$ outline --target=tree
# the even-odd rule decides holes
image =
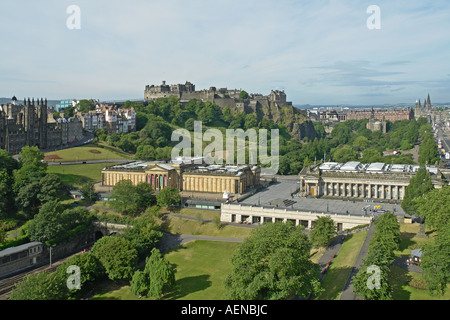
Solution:
[[[98,199],[98,195],[95,191],[95,187],[93,182],[87,182],[81,186],[80,191],[82,195],[84,198],[85,199],[89,201],[95,201]]]
[[[139,217],[134,220],[133,226],[125,229],[123,233],[124,238],[131,242],[138,252],[139,259],[146,257],[149,253],[157,244],[163,235],[158,224],[156,223],[150,210],[147,211]]]
[[[53,201],[50,201],[44,204],[31,222],[28,230],[31,241],[36,241],[48,243],[50,241],[53,243],[58,243],[63,241],[64,237],[68,235],[71,230],[77,227],[89,225],[93,216],[90,213],[86,208],[73,208],[64,210],[64,208],[57,199]]]
[[[60,216],[63,210],[63,206],[57,201],[50,201],[43,205],[30,224],[29,229],[30,240],[33,241],[45,242],[51,239],[55,238],[65,231],[64,229],[64,225],[60,219]]]
[[[249,114],[245,116],[244,129],[247,130],[252,128],[257,127],[258,123],[257,118],[255,114]]]
[[[225,282],[227,299],[238,300],[254,300],[285,299],[294,295],[306,297],[312,292],[318,293],[319,289],[318,277],[319,273],[318,266],[309,260],[311,245],[303,227],[296,227],[291,224],[279,223],[266,224],[253,231],[236,250],[232,258],[232,269]]]
[[[371,265],[363,264],[360,270],[355,276],[352,281],[355,290],[353,291],[365,300],[392,300],[392,287],[388,280],[389,269],[384,267],[380,268],[376,265]]]
[[[130,279],[134,272],[138,259],[138,252],[131,242],[120,236],[110,236],[108,237],[103,237],[96,242],[92,248],[91,252],[100,262],[104,268],[109,279],[113,280]]]
[[[242,99],[248,99],[249,96],[247,92],[243,90],[242,90],[239,95],[239,98]]]
[[[399,248],[400,236],[400,226],[394,213],[386,212],[375,220],[375,231],[369,245],[367,256],[363,261],[363,265],[360,270],[353,279],[352,283],[355,289],[354,292],[366,300],[392,300],[392,288],[388,280],[390,266],[394,260],[395,256],[394,251]]]
[[[87,252],[82,254],[76,255],[70,258],[64,262],[57,268],[56,272],[61,279],[66,279],[67,284],[67,278],[71,275],[67,273],[68,266],[76,266],[80,268],[80,289],[69,290],[70,296],[76,296],[80,292],[86,292],[86,289],[90,287],[96,280],[100,279],[105,276],[105,271],[102,266],[100,262],[91,252]]]
[[[426,224],[439,230],[441,227],[445,227],[450,221],[450,186],[444,186],[440,189],[434,189],[413,200],[418,213],[419,217],[424,218]]]
[[[5,170],[6,170],[7,173],[11,175],[13,171],[19,167],[19,164],[6,150],[0,149],[0,171]]]
[[[95,104],[90,100],[80,100],[75,106],[75,107],[78,111],[83,113],[87,113],[90,111],[95,110]]]
[[[366,137],[362,136],[358,136],[353,142],[353,146],[357,151],[361,151],[365,150],[368,146],[369,145],[369,141]]]
[[[117,183],[113,188],[111,194],[111,198],[115,200],[110,201],[110,207],[114,210],[120,213],[129,214],[135,214],[138,208],[136,202],[138,196],[137,191],[135,187],[130,180],[122,180]]]
[[[190,118],[186,120],[185,123],[184,127],[189,131],[194,131],[194,124],[195,120],[194,118]]]
[[[444,226],[440,227],[438,234],[433,243],[426,244],[422,249],[422,260],[420,265],[427,283],[427,287],[430,293],[434,295],[444,295],[447,289],[448,283],[450,283],[450,225],[447,220]]]
[[[435,162],[440,160],[438,152],[438,149],[433,136],[430,132],[432,131],[430,130],[425,136],[422,141],[419,148],[419,164],[422,166],[428,163],[430,165],[434,165]]]
[[[147,296],[149,289],[149,284],[148,275],[145,273],[139,270],[137,270],[133,275],[131,280],[130,283],[130,288],[131,292],[137,296],[141,297],[142,296]]]
[[[410,179],[410,183],[406,188],[404,198],[401,204],[402,208],[407,214],[412,215],[416,214],[417,210],[417,203],[413,200],[424,195],[428,192],[434,189],[429,172],[424,168],[420,168],[417,172],[415,176]]]
[[[175,276],[176,270],[175,266],[165,259],[159,250],[154,248],[151,253],[150,257],[146,261],[144,272],[148,275],[149,285],[149,289],[147,295],[151,297],[160,298],[163,293],[167,292],[174,286],[175,282]]]
[[[68,296],[68,289],[65,282],[61,279],[60,274],[44,271],[38,273],[29,275],[22,281],[16,284],[16,286],[10,294],[9,300],[65,300]]]
[[[63,186],[60,179],[57,175],[53,174],[46,174],[40,181],[39,192],[37,195],[38,200],[42,203],[45,203],[49,201],[57,200],[61,200],[63,196]]]
[[[13,180],[10,174],[8,174],[7,170],[3,169],[0,172],[0,219],[5,218],[11,215],[15,208],[14,195],[12,189]]]
[[[151,161],[155,160],[155,149],[153,146],[149,145],[139,145],[137,148],[136,154],[135,155],[135,159],[149,161]]]
[[[136,185],[136,191],[138,195],[136,199],[136,205],[138,209],[139,212],[145,211],[146,208],[156,204],[156,199],[152,186],[147,183],[143,182]]]
[[[38,147],[36,146],[32,147],[28,146],[24,146],[21,150],[19,154],[20,156],[20,162],[22,165],[26,164],[35,163],[44,168],[46,168],[47,164],[41,161],[44,159],[44,154],[40,152]]]
[[[173,187],[167,187],[162,190],[159,193],[156,197],[158,206],[162,207],[169,206],[176,206],[180,204],[181,198],[179,190]]]
[[[310,238],[313,245],[317,247],[323,247],[327,246],[336,233],[336,225],[331,217],[327,216],[325,217],[318,217],[310,234]]]
[[[344,163],[349,161],[353,161],[356,160],[356,153],[350,146],[346,145],[345,146],[338,148],[334,151],[333,158],[336,162],[340,162]]]

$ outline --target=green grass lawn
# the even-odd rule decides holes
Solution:
[[[426,290],[420,290],[409,286],[408,283],[413,279],[423,279],[423,276],[421,274],[409,272],[397,266],[393,265],[390,270],[389,281],[393,288],[393,299],[396,300],[450,300],[450,285],[447,285],[447,290],[445,295],[440,297],[438,296],[433,296]]]
[[[231,262],[231,256],[236,249],[239,243],[207,241],[202,241],[198,240],[185,244],[174,249],[165,255],[166,259],[177,266],[175,290],[162,298],[165,300],[219,300],[223,299],[225,292],[224,282],[232,267]],[[138,300],[138,297],[131,293],[129,285],[110,282],[101,293],[95,295],[91,300]]]
[[[101,182],[101,171],[104,167],[114,165],[114,163],[96,163],[94,164],[66,165],[56,166],[48,166],[47,172],[58,175],[63,183],[77,187],[89,181],[94,182]]]
[[[220,229],[216,227],[216,225],[212,223],[203,223],[199,221],[191,220],[186,219],[177,217],[165,217],[165,223],[163,223],[163,227],[165,231],[172,233],[184,234],[199,235],[214,236],[223,237],[244,238],[248,237],[253,229],[233,226],[222,226]]]
[[[46,162],[59,162],[76,161],[99,160],[105,160],[118,159],[122,160],[127,158],[117,153],[111,151],[105,148],[100,148],[95,145],[91,144],[86,146],[80,147],[70,148],[56,151],[45,153],[45,156],[50,156],[55,155],[62,159],[47,159]]]
[[[393,288],[393,300],[450,300],[450,285],[447,286],[447,292],[443,297],[433,296],[429,294],[427,290],[419,290],[411,287],[407,284],[413,279],[423,279],[423,275],[421,274],[409,272],[397,266],[393,265],[390,270],[389,280]],[[395,253],[398,258],[404,255],[409,255],[412,249],[422,248],[424,245],[433,241],[436,234],[436,230],[425,229],[425,233],[429,236],[425,238],[415,236],[420,230],[419,224],[416,223],[412,224],[400,224],[401,239],[399,249]]]
[[[363,231],[347,236],[339,252],[327,272],[322,282],[322,285],[325,290],[316,300],[335,300],[339,299],[340,295],[356,259],[368,231]]]

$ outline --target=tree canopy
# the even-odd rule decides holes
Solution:
[[[226,297],[233,300],[272,300],[285,299],[294,295],[302,297],[307,297],[309,293],[319,290],[318,279],[319,271],[318,266],[309,260],[311,245],[303,227],[296,227],[288,223],[265,224],[251,233],[237,249],[232,258],[232,270],[225,282],[227,292]]]

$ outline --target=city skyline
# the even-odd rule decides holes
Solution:
[[[46,1],[36,3],[10,2],[0,4],[0,9],[4,15],[0,22],[5,47],[0,54],[0,96],[35,97],[61,98],[138,99],[143,98],[145,85],[160,84],[163,80],[173,84],[191,81],[201,90],[211,86],[243,89],[252,93],[270,94],[270,90],[285,90],[288,100],[297,105],[376,105],[414,102],[430,94],[433,102],[450,102],[450,63],[447,58],[450,44],[450,36],[444,32],[449,29],[450,4],[445,1],[378,1],[374,3],[366,1],[277,1],[248,1],[244,2],[226,1],[205,2],[157,1],[150,3],[138,0],[128,3],[109,1]],[[66,11],[71,4],[80,7],[80,29],[70,30],[66,24],[71,14]],[[366,9],[375,3],[380,9],[380,29],[369,29],[366,23],[371,16]]]

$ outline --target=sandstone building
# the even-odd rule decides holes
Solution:
[[[191,159],[187,160],[182,158],[172,161],[140,161],[103,168],[102,173],[102,185],[107,186],[113,186],[123,180],[131,180],[134,185],[144,182],[150,184],[154,190],[161,190],[168,186],[176,188],[180,191],[199,193],[213,193],[222,194],[226,192],[230,194],[243,194],[250,188],[259,185],[261,168],[257,166],[241,165],[243,166],[230,166],[197,164]]]
[[[414,119],[414,110],[408,107],[404,108],[396,109],[398,108],[388,109],[354,109],[348,110],[345,116],[345,120],[354,120],[371,119],[371,118],[382,121],[389,121],[393,122],[401,120],[410,120]]]
[[[365,164],[355,161],[345,163],[327,162],[303,168],[300,174],[300,183],[299,196],[336,199],[345,200],[371,200],[391,202],[400,202],[404,197],[406,188],[409,184],[410,180],[421,167],[417,165],[390,164],[378,163]],[[429,166],[427,169],[430,173],[433,184],[438,188],[442,185],[442,175],[438,168]]]

